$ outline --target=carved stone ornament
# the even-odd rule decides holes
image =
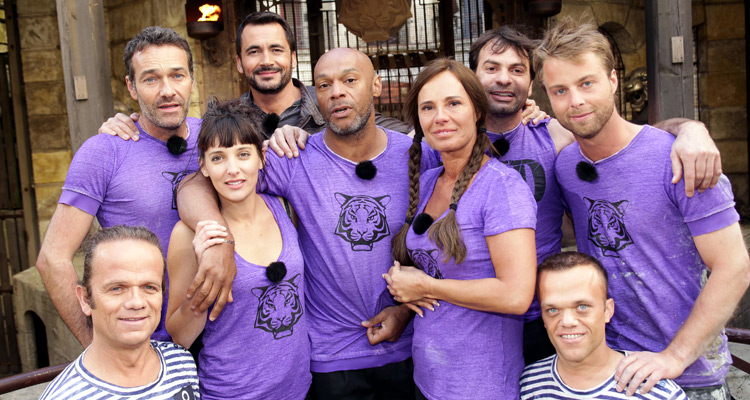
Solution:
[[[341,0],[339,9],[338,22],[342,24],[351,32],[366,42],[379,41],[387,41],[392,37],[396,37],[401,28],[412,15],[410,8],[410,0]]]

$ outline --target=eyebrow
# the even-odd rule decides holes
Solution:
[[[284,46],[282,44],[278,43],[274,43],[267,46],[269,48],[284,48]],[[259,49],[263,46],[257,45],[249,45],[245,50],[245,51],[257,49]]]
[[[155,73],[160,69],[156,68],[151,68],[143,71],[139,74],[141,76],[149,74]],[[169,68],[169,71],[172,72],[185,71],[188,69],[184,66],[176,66],[178,67],[173,67]]]

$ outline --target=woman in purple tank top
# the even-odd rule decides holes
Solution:
[[[490,159],[485,152],[493,147],[482,128],[487,111],[487,95],[475,74],[465,66],[452,60],[440,59],[431,63],[420,73],[407,97],[406,106],[407,116],[415,127],[415,139],[410,151],[410,194],[406,222],[393,240],[394,265],[384,277],[395,300],[405,303],[420,316],[415,319],[412,350],[415,382],[419,390],[418,398],[439,399],[513,399],[519,397],[519,378],[523,368],[522,343],[523,314],[531,302],[534,290],[536,261],[534,231],[536,220],[536,203],[528,187],[518,173],[495,159]],[[421,145],[422,136],[441,155],[443,166],[420,173]],[[490,95],[512,96],[511,92]]]
[[[304,312],[304,266],[295,229],[280,198],[256,192],[256,186],[265,164],[262,146],[263,135],[253,119],[258,117],[238,100],[220,104],[212,103],[204,116],[197,145],[200,150],[200,172],[211,181],[219,199],[222,215],[235,238],[234,242],[226,240],[226,228],[213,221],[200,221],[196,233],[180,220],[175,227],[170,240],[167,263],[170,278],[169,299],[166,326],[174,341],[188,348],[203,331],[203,347],[199,356],[200,391],[203,399],[239,398],[244,399],[281,399],[300,400],[305,397],[311,383],[309,343]],[[224,246],[234,244],[237,272],[232,289],[232,301],[214,321],[207,319],[211,309],[199,314],[192,310],[186,293],[198,269],[198,262],[204,250],[211,246]]]

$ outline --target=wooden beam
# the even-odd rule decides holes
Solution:
[[[653,123],[670,118],[679,117],[695,119],[694,106],[692,24],[692,10],[691,0],[676,0],[672,1],[646,0],[645,5],[649,106],[649,122]],[[683,61],[677,61],[681,52]]]
[[[113,101],[105,25],[104,21],[103,0],[56,0],[61,50],[63,65],[67,107],[72,149],[74,153],[86,139],[95,134],[103,121],[114,113]]]

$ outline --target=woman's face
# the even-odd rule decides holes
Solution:
[[[443,154],[457,153],[462,155],[465,151],[467,157],[469,157],[477,135],[476,124],[478,117],[468,94],[461,83],[451,71],[444,71],[434,77],[423,86],[418,95],[418,116],[426,140],[431,147]]]
[[[201,171],[204,176],[209,177],[222,201],[239,202],[245,199],[256,191],[259,170],[263,168],[263,160],[256,146],[249,144],[236,144],[231,147],[220,147],[217,142],[204,153],[201,165]]]

